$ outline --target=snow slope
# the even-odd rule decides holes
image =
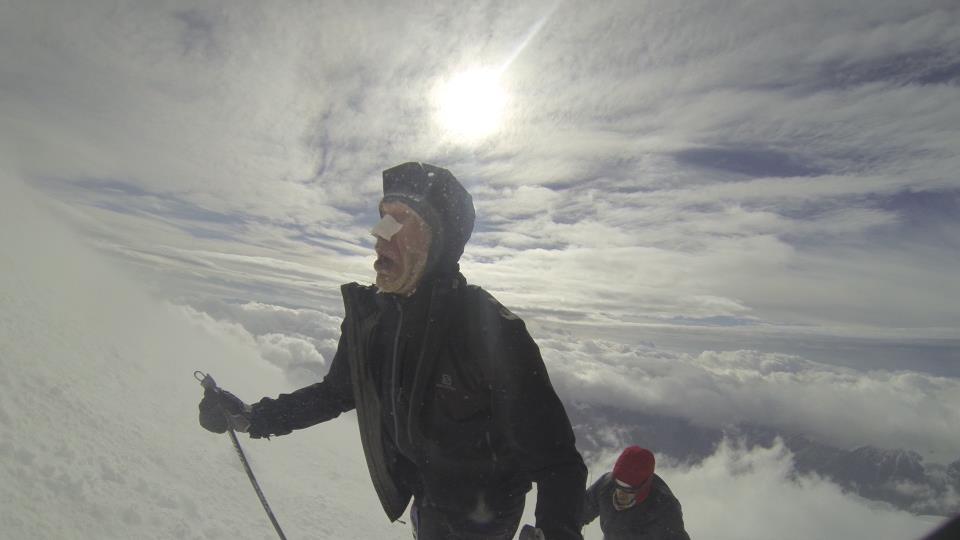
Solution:
[[[0,535],[4,538],[218,538],[259,539],[276,537],[226,437],[205,432],[196,422],[196,404],[201,394],[193,370],[211,371],[219,383],[249,400],[291,389],[278,370],[261,360],[256,350],[209,321],[148,296],[52,219],[23,186],[6,177],[0,179],[0,293],[0,491]],[[290,538],[410,538],[408,527],[386,521],[370,485],[352,414],[318,428],[270,441],[241,440],[281,524]]]

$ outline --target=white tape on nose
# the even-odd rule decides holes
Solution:
[[[387,214],[371,229],[371,234],[386,241],[390,241],[393,236],[401,230],[402,224],[396,221],[392,215]]]

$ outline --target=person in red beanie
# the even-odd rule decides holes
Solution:
[[[585,496],[584,511],[581,522],[584,526],[599,517],[604,540],[690,540],[684,527],[681,505],[662,478],[654,473],[655,457],[650,450],[636,446],[630,446],[623,451],[617,460],[612,472],[605,474],[587,489]]]

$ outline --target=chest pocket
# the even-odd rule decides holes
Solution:
[[[467,422],[480,419],[490,415],[490,400],[489,393],[482,383],[468,373],[453,361],[446,361],[439,364],[431,383],[437,413],[455,422]]]
[[[490,395],[488,387],[475,359],[466,348],[465,339],[450,339],[443,348],[431,376],[429,392],[433,394],[436,413],[440,418],[460,423],[478,419],[490,415]]]

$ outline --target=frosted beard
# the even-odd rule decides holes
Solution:
[[[381,203],[382,220],[370,231],[377,239],[375,247],[377,258],[374,265],[378,290],[382,292],[408,296],[415,291],[425,272],[432,243],[433,234],[430,227],[418,214],[403,203],[395,202]]]
[[[397,275],[393,275],[377,272],[376,284],[380,292],[407,295],[412,294],[416,289],[423,275],[426,266],[427,258],[427,254],[419,252],[408,252],[400,256],[403,260],[401,273]]]

